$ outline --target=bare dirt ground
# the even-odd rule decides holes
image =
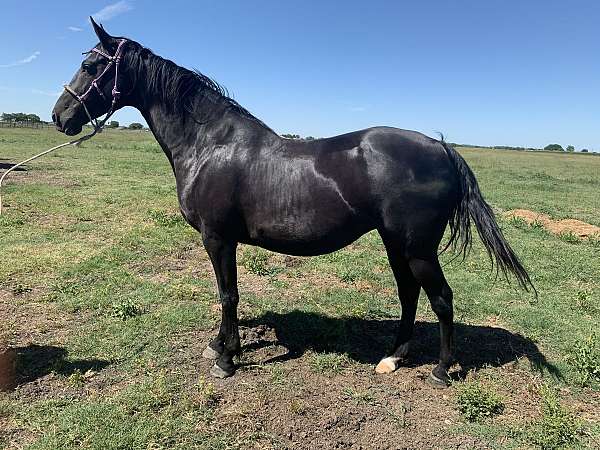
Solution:
[[[373,370],[383,348],[392,338],[397,324],[396,320],[331,319],[331,326],[344,329],[349,341],[338,350],[350,349],[348,363],[336,373],[320,373],[311,368],[312,358],[324,349],[336,352],[335,346],[298,333],[291,325],[311,322],[310,314],[295,311],[281,314],[271,313],[245,321],[242,315],[241,331],[243,350],[238,371],[233,378],[213,381],[207,374],[213,362],[201,358],[201,353],[216,330],[192,332],[173,337],[171,367],[188,380],[190,390],[204,376],[215,386],[214,420],[209,423],[198,423],[198,431],[226,431],[240,437],[253,436],[254,448],[290,448],[419,449],[430,448],[479,449],[490,448],[485,441],[456,428],[463,422],[457,411],[453,388],[439,389],[429,384],[427,378],[437,358],[437,324],[418,318],[412,355],[398,371],[388,376],[376,375]],[[71,361],[68,367],[60,363],[67,357],[62,342],[84,318],[57,311],[52,304],[29,302],[4,290],[0,300],[0,318],[10,320],[16,352],[20,357],[17,394],[23,400],[71,396],[85,398],[90,395],[110,395],[131,382],[118,375],[105,361]],[[539,399],[535,392],[540,381],[529,365],[551,368],[534,344],[526,339],[501,327],[493,317],[485,326],[457,324],[457,345],[460,363],[453,368],[454,378],[467,376],[470,370],[482,370],[507,402],[505,410],[495,423],[511,426],[532,420],[539,415]],[[598,414],[577,401],[567,390],[562,394],[572,409],[587,420],[598,420]],[[67,376],[75,367],[88,378],[83,388],[68,384]],[[30,437],[12,429],[13,441],[27,442]]]
[[[571,233],[581,238],[588,238],[592,236],[600,236],[600,227],[575,219],[552,220],[548,215],[524,209],[517,209],[506,212],[506,217],[516,217],[523,220],[530,225],[537,223],[541,224],[545,229],[554,234],[558,235],[566,233]]]

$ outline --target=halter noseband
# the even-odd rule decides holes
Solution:
[[[128,41],[125,39],[120,39],[114,55],[112,56],[94,47],[90,52],[94,52],[106,58],[109,62],[99,76],[94,79],[88,89],[82,95],[78,95],[69,85],[64,85],[64,89],[76,99],[83,107],[88,117],[90,122],[94,128],[94,133],[99,132],[107,121],[115,111],[115,106],[120,97],[121,93],[118,89],[118,70],[122,55],[123,46]],[[85,103],[91,92],[95,89],[103,100],[107,100],[104,94],[97,84],[100,79],[109,71],[113,64],[115,65],[115,77],[114,86],[112,90],[112,100],[110,109],[103,120],[98,123],[98,119],[93,119]]]

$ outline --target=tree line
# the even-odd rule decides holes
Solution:
[[[38,115],[34,114],[29,114],[20,112],[18,113],[2,113],[1,120],[5,122],[28,122],[41,123],[43,122]]]

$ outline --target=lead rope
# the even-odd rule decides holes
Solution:
[[[34,160],[51,152],[70,145],[76,145],[90,139],[102,130],[105,124],[115,111],[115,106],[121,94],[118,90],[118,69],[121,58],[121,51],[126,39],[120,40],[114,56],[108,55],[98,49],[91,50],[109,59],[109,63],[105,68],[101,75],[94,79],[86,92],[80,96],[67,85],[64,85],[64,89],[70,94],[82,105],[87,116],[94,129],[92,133],[72,141],[58,145],[20,162],[16,164],[4,172],[0,179],[0,215],[2,215],[2,184],[7,175],[22,165]],[[98,119],[93,119],[85,103],[87,97],[94,86],[104,100],[106,98],[98,87],[97,82],[111,67],[115,63],[115,81],[112,93],[113,97],[110,109],[103,120],[98,123]]]

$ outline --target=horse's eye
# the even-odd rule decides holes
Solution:
[[[90,75],[95,75],[96,71],[96,67],[94,65],[86,64],[88,63],[83,63],[82,66],[82,70]]]

